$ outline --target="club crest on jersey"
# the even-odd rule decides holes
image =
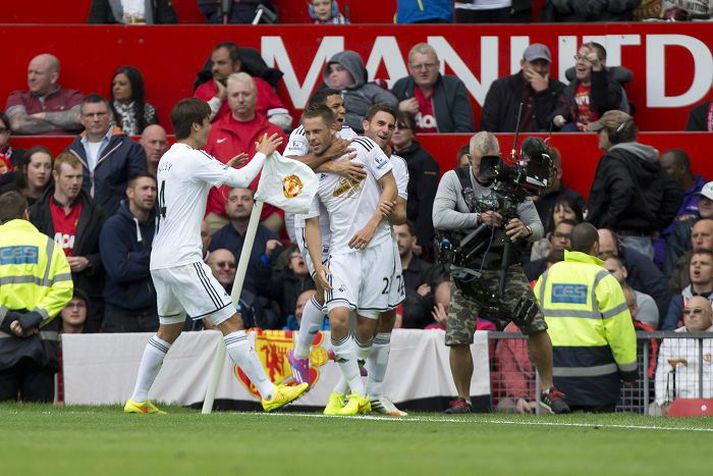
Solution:
[[[280,330],[264,330],[258,329],[250,332],[255,332],[255,352],[264,368],[269,379],[276,384],[284,383],[289,384],[293,379],[291,369],[287,356],[289,351],[293,346],[293,332]],[[310,362],[309,375],[311,385],[315,385],[319,379],[320,373],[320,368],[328,362],[329,358],[327,350],[323,347],[324,335],[318,331],[313,340],[309,358]],[[247,376],[238,366],[234,364],[233,369],[235,376],[250,393],[259,398],[259,393],[257,389]]]
[[[282,180],[282,189],[284,197],[289,199],[291,198],[295,198],[301,194],[303,189],[303,182],[298,176],[293,174],[286,177]]]

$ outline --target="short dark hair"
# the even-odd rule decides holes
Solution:
[[[132,188],[139,179],[144,178],[149,178],[156,182],[156,178],[154,175],[147,171],[139,171],[131,176],[127,183],[127,188]]]
[[[559,262],[564,261],[564,250],[551,250],[546,257],[545,262],[551,264],[553,264]]]
[[[563,195],[558,198],[555,202],[552,209],[552,215],[559,206],[565,206],[569,208],[574,212],[576,219],[576,223],[581,223],[583,220],[583,210],[581,205],[575,198],[571,196]]]
[[[318,104],[325,104],[328,97],[335,95],[341,96],[341,92],[338,90],[330,88],[321,88],[311,96],[308,102],[307,107]]]
[[[412,236],[416,236],[415,227],[412,221],[408,220],[401,224],[407,227],[409,232]]]
[[[662,157],[666,155],[672,156],[674,160],[677,165],[681,165],[686,171],[690,172],[690,159],[688,153],[684,150],[679,148],[676,148],[665,151],[662,155]]]
[[[334,112],[326,105],[322,103],[318,104],[314,104],[310,106],[305,109],[302,116],[302,120],[306,119],[304,118],[310,119],[320,117],[324,120],[327,125],[330,125],[334,123],[336,119]]]
[[[22,219],[28,207],[28,203],[25,197],[17,191],[10,191],[0,195],[0,225],[14,219]]]
[[[187,98],[178,102],[174,107],[171,113],[171,122],[174,129],[175,136],[178,141],[190,137],[193,124],[202,124],[205,118],[209,118],[211,113],[210,107],[205,101],[195,98]]]
[[[564,219],[558,223],[555,227],[556,230],[556,227],[562,224],[565,224],[574,227],[578,225],[580,223],[576,221],[569,219]]]
[[[703,255],[708,256],[708,257],[713,259],[713,250],[712,250],[705,248],[697,248],[692,251],[691,255],[691,259],[692,259],[694,255]]]
[[[242,63],[240,57],[240,53],[238,45],[233,42],[221,42],[214,47],[212,51],[214,52],[222,48],[228,49],[229,53],[230,59],[234,62],[238,61]]]
[[[409,112],[405,111],[398,110],[396,117],[396,122],[400,129],[403,125],[410,130],[415,133],[416,129],[416,124],[415,120],[414,115]]]
[[[87,104],[95,104],[102,103],[106,105],[107,109],[111,110],[111,108],[108,100],[99,94],[93,93],[84,97],[81,102],[80,107],[80,113],[83,113],[84,107]]]
[[[393,116],[395,123],[397,120],[397,113],[396,109],[392,106],[384,103],[379,103],[371,106],[367,111],[363,119],[370,122],[378,112],[385,112]]]
[[[597,230],[598,229],[589,223],[585,222],[576,225],[573,229],[571,235],[571,245],[572,251],[577,251],[585,253],[590,253],[593,247],[594,243],[597,243],[599,239]]]

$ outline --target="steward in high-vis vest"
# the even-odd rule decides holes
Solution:
[[[597,230],[590,223],[582,223],[573,228],[571,242],[573,251],[565,251],[565,260],[554,264],[539,279],[535,287],[535,294],[544,313],[553,347],[553,375],[555,384],[565,395],[565,400],[573,410],[613,411],[620,396],[621,382],[633,382],[637,378],[636,341],[635,331],[621,285],[602,265],[602,261],[596,257],[599,247]]]
[[[57,369],[57,347],[58,341],[57,322],[53,320],[72,298],[73,290],[70,267],[64,254],[51,238],[41,233],[28,221],[29,215],[27,202],[23,196],[16,192],[9,192],[0,196],[0,401],[18,400],[18,392],[22,401],[51,402],[54,398],[54,374]]]

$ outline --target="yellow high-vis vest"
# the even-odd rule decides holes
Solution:
[[[539,278],[534,291],[544,314],[553,348],[553,375],[556,381],[555,385],[567,395],[567,399],[585,405],[598,405],[603,403],[597,397],[617,398],[620,379],[633,380],[636,376],[636,334],[621,286],[615,278],[601,266],[602,260],[584,253],[565,251],[565,261],[556,263]]]
[[[15,219],[0,225],[0,320],[5,318],[7,311],[21,310],[38,312],[44,317],[41,328],[51,321],[72,298],[73,285],[70,267],[62,249],[49,237],[41,233],[27,220]]]

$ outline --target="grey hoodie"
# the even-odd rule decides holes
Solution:
[[[362,122],[367,111],[372,105],[384,103],[394,107],[398,107],[398,101],[393,94],[377,85],[372,83],[367,83],[367,73],[360,55],[353,51],[343,51],[332,56],[327,63],[323,76],[324,84],[328,86],[329,64],[338,63],[348,71],[354,80],[354,85],[343,90],[342,94],[346,111],[345,124],[358,133],[363,133]]]
[[[619,149],[630,153],[638,158],[649,161],[657,161],[659,157],[659,151],[653,147],[635,142],[624,142],[622,143],[616,144],[610,147],[609,151]]]

